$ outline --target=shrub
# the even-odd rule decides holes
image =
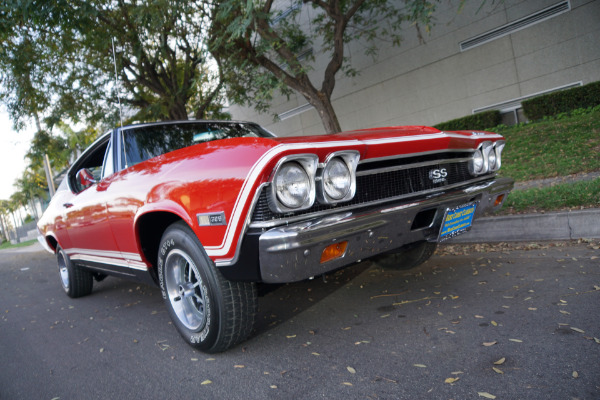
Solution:
[[[525,101],[522,104],[525,113],[530,120],[539,120],[545,117],[567,112],[575,109],[593,107],[600,105],[600,80],[583,86],[561,91],[539,96]]]
[[[496,110],[492,110],[452,120],[435,125],[435,128],[442,130],[481,130],[497,126],[501,121],[500,113]]]

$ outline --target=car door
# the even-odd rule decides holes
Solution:
[[[119,251],[109,223],[107,205],[112,201],[111,192],[107,189],[110,184],[107,178],[111,176],[114,167],[111,134],[105,142],[100,142],[86,151],[69,172],[69,183],[74,194],[70,203],[63,205],[66,209],[66,223],[72,247],[66,251],[72,260],[99,269],[116,270],[123,261]],[[95,182],[87,181],[88,185],[83,185],[78,179],[78,171],[87,170],[93,177]]]

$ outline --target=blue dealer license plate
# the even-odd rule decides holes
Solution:
[[[444,218],[439,237],[439,242],[448,239],[466,231],[471,227],[477,203],[469,203],[455,208],[447,209]]]

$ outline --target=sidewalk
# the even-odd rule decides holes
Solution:
[[[514,241],[561,240],[568,240],[584,238],[600,238],[600,208],[561,212],[549,212],[545,213],[486,217],[475,220],[470,231],[449,241],[455,243],[468,243]]]

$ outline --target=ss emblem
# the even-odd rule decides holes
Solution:
[[[433,183],[437,183],[445,181],[448,174],[446,168],[443,168],[439,169],[434,169],[429,171],[429,179],[433,181]]]

